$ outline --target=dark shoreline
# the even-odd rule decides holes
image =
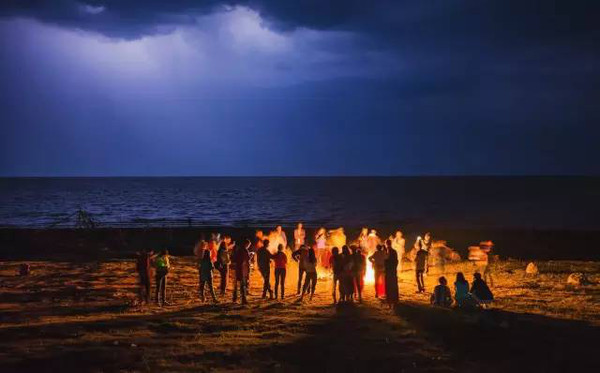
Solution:
[[[195,242],[203,236],[208,238],[213,231],[231,235],[237,242],[245,238],[253,238],[257,228],[221,226],[219,227],[141,228],[54,229],[28,229],[12,228],[0,229],[0,260],[95,260],[129,258],[136,251],[144,248],[153,249],[167,248],[175,255],[190,255]],[[600,236],[600,230],[488,229],[464,229],[428,227],[436,239],[445,240],[466,259],[467,246],[474,245],[483,240],[493,240],[496,245],[495,252],[503,259],[510,258],[526,260],[584,260],[595,261],[600,260],[600,250],[594,250],[595,239]],[[407,241],[407,248],[411,246],[416,236],[422,234],[426,230],[411,226],[404,230]],[[349,240],[355,239],[361,227],[345,228]],[[392,232],[393,228],[379,230],[380,237],[385,238]],[[293,227],[285,227],[289,241],[292,236]],[[307,237],[312,237],[314,229],[307,228]],[[267,234],[271,226],[261,229]]]

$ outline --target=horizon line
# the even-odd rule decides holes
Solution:
[[[467,178],[488,177],[600,177],[600,174],[499,174],[439,174],[385,175],[290,175],[13,175],[0,175],[0,179],[57,179],[62,178],[66,179],[81,178],[176,178],[395,178],[442,177],[463,177]]]

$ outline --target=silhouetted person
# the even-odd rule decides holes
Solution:
[[[153,254],[153,251],[148,252],[145,250],[139,253],[136,262],[136,269],[138,274],[139,282],[139,292],[140,300],[146,303],[150,303],[151,289],[151,258]]]
[[[362,293],[364,285],[364,278],[366,271],[366,258],[359,247],[353,247],[353,259],[354,263],[353,268],[353,282],[354,288],[358,298],[359,302],[362,302]]]
[[[284,248],[284,244],[278,244],[278,252],[274,255],[273,259],[275,264],[275,289],[274,293],[276,299],[278,296],[278,289],[280,285],[281,292],[280,290],[281,299],[284,299],[285,289],[285,284],[287,261],[287,255],[283,252]]]
[[[428,269],[428,260],[429,252],[423,248],[419,248],[416,254],[415,263],[415,272],[417,285],[418,289],[417,292],[420,293],[425,292],[424,275]]]
[[[305,279],[300,299],[301,301],[306,293],[310,293],[310,298],[312,301],[315,292],[317,280],[317,261],[316,254],[314,248],[310,248],[307,250],[307,254],[303,260],[305,261],[304,266],[306,273]]]
[[[247,304],[246,293],[246,281],[249,268],[249,264],[250,256],[248,251],[251,245],[251,241],[246,240],[243,246],[236,246],[233,253],[232,260],[234,267],[235,277],[232,298],[233,303],[237,302],[238,288],[238,283],[240,288],[241,302],[243,304]]]
[[[385,261],[385,284],[386,300],[388,304],[392,307],[398,303],[399,294],[398,285],[397,271],[398,263],[398,256],[396,251],[391,245],[391,241],[389,240],[386,242],[387,246],[387,255]]]
[[[211,297],[216,304],[218,301],[215,294],[214,290],[213,281],[213,273],[214,266],[211,260],[210,251],[205,250],[202,258],[200,261],[200,284],[199,288],[200,298],[202,302],[205,302],[205,292],[204,294],[205,287],[208,287]]]
[[[480,273],[474,273],[474,280],[471,286],[471,293],[481,305],[486,305],[493,301],[493,295],[491,291],[482,277]]]
[[[353,279],[352,275],[354,260],[347,245],[342,246],[342,252],[341,256],[342,266],[340,280],[340,300],[344,302],[351,302],[353,295],[354,291],[353,286]]]
[[[452,297],[450,289],[447,285],[447,279],[443,276],[438,279],[439,284],[435,287],[430,299],[431,304],[437,306],[446,307],[450,307],[452,304]]]
[[[157,304],[161,305],[170,305],[166,300],[167,283],[167,279],[168,273],[171,267],[169,255],[168,250],[163,250],[160,254],[155,257],[154,262],[156,269],[156,275],[155,273],[156,281],[156,288],[155,297]]]
[[[342,271],[343,264],[342,262],[342,258],[337,247],[333,247],[332,249],[330,261],[330,268],[332,268],[333,276],[333,290],[332,295],[334,304],[337,303],[337,293]]]
[[[377,298],[384,296],[385,290],[385,261],[387,255],[382,245],[377,245],[376,250],[369,258],[373,266],[375,278],[375,294]]]
[[[263,287],[262,298],[264,299],[268,291],[270,299],[273,299],[273,292],[270,285],[270,262],[272,258],[272,254],[268,251],[269,241],[264,239],[263,245],[257,249],[257,255],[256,253],[257,260],[257,264],[260,272],[263,279]]]
[[[220,292],[221,296],[225,295],[227,286],[227,281],[229,270],[230,262],[230,254],[227,242],[221,242],[217,254],[217,260],[215,265],[220,274]]]
[[[417,249],[421,249],[426,251],[429,252],[432,247],[432,244],[433,240],[430,232],[426,232],[423,238],[419,236],[416,241],[415,246]]]
[[[302,284],[302,279],[305,272],[305,260],[308,254],[308,251],[305,245],[301,245],[298,250],[297,250],[292,254],[292,258],[298,263],[298,270],[299,268],[298,276],[297,291],[297,295],[300,295]]]

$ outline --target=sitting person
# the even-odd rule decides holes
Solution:
[[[447,280],[443,275],[439,279],[439,284],[435,287],[430,300],[432,305],[444,307],[450,307],[453,303],[450,289],[447,285]]]
[[[493,295],[491,291],[482,277],[480,273],[476,272],[474,275],[474,280],[471,287],[471,293],[481,305],[485,306],[493,301]]]
[[[479,305],[477,301],[469,291],[469,283],[465,278],[463,272],[458,272],[456,276],[455,287],[455,298],[457,307],[462,308],[474,308]]]

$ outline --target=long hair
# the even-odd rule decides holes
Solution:
[[[458,272],[456,275],[456,283],[460,283],[463,284],[468,283],[465,278],[464,274],[462,272]]]

